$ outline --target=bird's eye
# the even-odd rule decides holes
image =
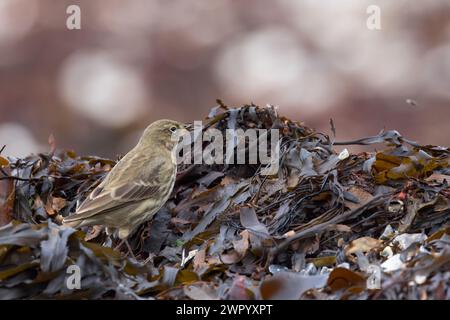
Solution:
[[[173,134],[177,129],[177,127],[174,126],[170,127],[169,131],[170,130]]]

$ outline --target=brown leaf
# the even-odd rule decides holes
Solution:
[[[204,248],[200,250],[199,250],[194,257],[193,262],[193,271],[200,275],[204,273],[209,267],[209,265],[206,261],[205,259],[206,255],[206,249]]]
[[[176,276],[176,283],[179,284],[189,284],[199,280],[199,279],[198,275],[194,272],[186,269],[182,270],[179,270]]]
[[[255,208],[249,207],[242,207],[240,210],[240,220],[242,225],[252,233],[261,237],[264,239],[271,237],[265,225],[258,221],[258,218],[254,209]]]
[[[190,299],[195,300],[218,300],[218,298],[217,294],[214,289],[210,286],[206,284],[196,285],[192,284],[194,285],[189,285],[184,287],[184,292]]]
[[[440,239],[444,234],[446,235],[450,235],[450,226],[447,226],[440,229],[429,236],[426,241],[428,243],[435,240]]]
[[[357,252],[368,252],[373,249],[379,247],[383,242],[383,240],[376,239],[369,237],[362,237],[351,241],[351,242],[345,249],[345,254],[348,256]]]
[[[421,149],[408,152],[408,154],[404,156],[398,156],[394,153],[395,149],[385,152],[380,152],[376,154],[376,160],[372,167],[373,168],[375,180],[379,183],[385,183],[390,180],[397,180],[406,179],[411,177],[420,178],[425,178],[431,175],[433,171],[440,168],[444,168],[448,166],[448,161],[444,159],[435,158]]]
[[[250,300],[254,299],[254,295],[252,291],[247,288],[245,280],[246,280],[246,277],[244,276],[237,275],[234,280],[233,283],[230,288],[229,293],[229,299],[232,300]]]
[[[345,200],[345,205],[351,210],[352,210],[356,209],[370,201],[373,197],[373,195],[372,195],[360,187],[353,186],[351,187],[346,190],[359,200],[359,203],[354,203],[350,201]]]
[[[447,175],[438,173],[434,173],[425,179],[427,181],[434,181],[438,183],[442,183],[445,181],[449,182],[450,184],[450,175]]]
[[[246,254],[250,244],[250,234],[248,230],[244,230],[240,233],[241,235],[241,239],[235,240],[232,241],[234,249],[229,251],[225,253],[220,254],[220,259],[223,263],[227,264],[231,264],[236,263],[242,260]]]
[[[47,212],[50,216],[57,214],[60,210],[66,206],[66,200],[63,198],[49,196],[47,202],[45,206],[45,208]]]
[[[37,261],[33,261],[28,263],[15,266],[11,268],[0,271],[0,281],[2,281],[21,272],[33,267],[34,267],[39,264],[38,263]]]
[[[0,167],[4,167],[8,165],[9,165],[9,161],[5,158],[1,156],[0,157]]]
[[[309,259],[307,259],[306,262],[311,263],[312,263],[318,268],[325,266],[331,266],[335,264],[336,262],[336,256],[322,256],[324,257],[320,257]]]
[[[14,180],[8,179],[0,180],[0,226],[5,225],[12,221],[13,217],[13,212],[15,196],[15,185]],[[6,167],[3,171],[9,174],[10,170]],[[0,177],[4,176],[3,173],[0,173]],[[3,158],[0,157],[0,163]]]
[[[222,254],[220,254],[220,261],[221,261],[225,264],[233,264],[238,262],[241,261],[242,258],[239,253],[234,250],[230,250],[229,252]]]
[[[364,277],[357,273],[352,271],[345,268],[335,268],[329,275],[327,282],[328,287],[334,292],[340,290],[354,287],[361,288],[365,288],[366,284],[366,281]]]
[[[334,225],[329,225],[327,228],[327,230],[333,231],[344,232],[350,232],[352,231],[351,227],[348,226],[343,224],[332,224]]]
[[[263,281],[260,287],[260,292],[262,299],[269,300],[298,300],[307,291],[313,288],[322,288],[326,283],[327,276],[323,275],[309,276],[294,272],[278,272],[270,278]]]
[[[233,242],[233,246],[237,253],[242,257],[244,257],[249,247],[249,234],[248,230],[243,230],[240,234],[242,238],[239,240],[234,240]]]
[[[421,201],[420,199],[411,199],[413,200],[407,202],[407,212],[405,216],[401,219],[399,228],[399,232],[406,232],[409,228],[413,222],[418,212]]]

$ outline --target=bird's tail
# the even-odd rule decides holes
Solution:
[[[69,227],[75,228],[79,227],[82,222],[83,222],[83,219],[81,219],[75,215],[74,215],[67,217],[63,219],[62,224]]]

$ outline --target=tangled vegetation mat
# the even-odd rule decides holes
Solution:
[[[78,201],[83,199],[115,165],[115,160],[76,155],[73,151],[57,152],[53,144],[50,152],[18,159],[0,157],[0,299],[333,299],[450,299],[450,208],[449,204],[450,148],[418,144],[403,137],[396,131],[384,131],[377,135],[353,141],[342,142],[278,115],[275,108],[250,105],[230,109],[219,101],[219,106],[212,109],[205,123],[222,131],[228,128],[280,129],[281,168],[277,176],[262,176],[260,165],[186,165],[180,167],[176,185],[170,199],[151,222],[141,226],[129,239],[136,261],[124,246],[117,250],[118,240],[107,237],[100,226],[79,231],[61,226],[62,218],[72,213]],[[334,151],[334,145],[373,145],[383,151],[352,154]],[[66,284],[73,264],[81,269],[80,290]]]

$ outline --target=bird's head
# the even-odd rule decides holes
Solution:
[[[158,145],[166,147],[170,151],[175,147],[180,137],[190,132],[186,129],[186,125],[180,122],[172,120],[163,119],[154,122],[147,127],[144,132],[140,140],[140,144],[151,146],[155,146]]]

